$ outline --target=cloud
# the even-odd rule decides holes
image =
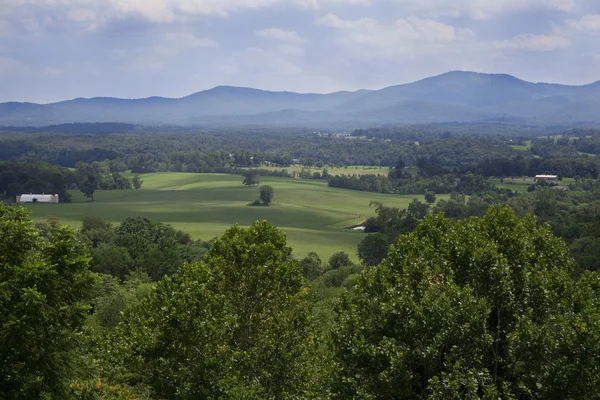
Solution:
[[[276,48],[278,52],[285,55],[298,56],[305,54],[305,50],[297,46],[287,44],[283,44],[278,46]]]
[[[258,30],[253,33],[257,36],[267,38],[271,38],[277,40],[297,44],[305,42],[305,39],[300,36],[296,31],[290,31],[277,28],[265,28],[267,29]]]
[[[578,20],[568,19],[570,20],[565,21],[565,26],[566,26],[580,32],[586,31],[587,32],[593,32],[597,31],[600,32],[600,14],[590,14],[584,16]]]
[[[175,14],[172,8],[173,7],[172,3],[165,0],[112,0],[111,2],[113,7],[119,12],[125,14],[138,14],[153,22],[172,22],[175,18]]]
[[[572,44],[569,39],[559,36],[538,35],[528,34],[525,34],[516,36],[509,40],[495,41],[494,44],[495,48],[500,49],[526,50],[530,51],[545,52],[564,49],[568,48]]]
[[[349,45],[359,44],[391,50],[409,47],[416,49],[420,45],[443,45],[458,41],[471,40],[477,37],[472,30],[453,26],[430,19],[424,19],[411,16],[395,20],[392,24],[384,24],[373,18],[365,18],[354,20],[344,20],[334,14],[330,13],[315,20],[317,24],[345,31],[340,36],[340,41]]]
[[[205,38],[197,38],[193,33],[187,32],[172,32],[165,34],[165,38],[170,41],[174,42],[180,46],[191,47],[201,47],[216,48],[220,47],[219,43],[213,40]]]
[[[7,76],[12,73],[18,73],[22,71],[25,67],[22,63],[18,61],[11,58],[6,58],[0,57],[0,73],[5,74]]]
[[[535,10],[551,10],[563,12],[571,12],[577,9],[579,0],[455,0],[451,1],[445,0],[392,0],[393,2],[406,8],[409,12],[421,14],[426,14],[434,17],[444,15],[457,17],[466,16],[477,19],[489,19],[496,18],[504,14],[514,13]]]

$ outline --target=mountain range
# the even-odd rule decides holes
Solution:
[[[485,74],[470,72],[454,71],[412,83],[392,86],[379,90],[344,91],[327,94],[305,94],[289,92],[277,92],[238,87],[221,86],[180,98],[151,97],[142,99],[123,99],[106,97],[82,98],[47,104],[14,102],[0,103],[0,125],[33,126],[80,122],[118,122],[142,124],[202,125],[207,124],[231,125],[240,124],[279,124],[317,126],[321,124],[352,123],[359,125],[378,123],[416,124],[427,123],[517,123],[541,125],[600,122],[600,82],[579,86],[528,82],[506,74]]]

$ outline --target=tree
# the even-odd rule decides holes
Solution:
[[[91,198],[91,201],[94,201],[94,193],[98,187],[99,181],[99,177],[94,174],[89,174],[85,178],[79,185],[80,190],[86,197]]]
[[[600,290],[600,276],[589,272],[576,282],[571,279],[573,262],[563,242],[552,235],[546,226],[539,227],[534,217],[517,218],[508,205],[490,209],[484,217],[455,223],[442,215],[426,217],[413,233],[401,237],[387,259],[375,268],[367,269],[359,279],[352,297],[346,295],[340,304],[336,325],[332,334],[334,355],[338,368],[333,389],[338,398],[451,399],[468,398],[593,399],[600,389],[600,377],[595,359],[600,356],[600,338],[596,333],[600,327],[600,307],[597,300]]]
[[[313,280],[322,275],[324,271],[322,262],[320,258],[317,253],[313,252],[309,252],[307,256],[300,260],[300,264],[302,271],[304,277],[309,280]]]
[[[428,204],[432,204],[435,203],[436,199],[436,195],[435,192],[431,191],[427,191],[425,194],[425,200]]]
[[[260,199],[264,205],[268,206],[271,203],[274,196],[274,189],[269,185],[264,185],[260,187]]]
[[[284,235],[266,222],[256,222],[249,228],[232,227],[215,242],[204,262],[184,265],[173,278],[164,278],[146,299],[125,312],[115,331],[108,359],[135,382],[142,382],[150,387],[155,397],[191,399],[204,398],[304,398],[313,385],[310,358],[314,353],[309,291],[303,287],[303,279],[299,263],[293,259]]]
[[[91,296],[96,276],[88,270],[89,258],[71,230],[66,227],[60,227],[50,232],[47,239],[42,238],[32,224],[24,210],[5,206],[0,203],[0,360],[0,395],[3,399],[40,398],[64,398],[67,380],[71,375],[71,358],[77,332],[84,322],[89,310],[86,300]]]
[[[380,233],[368,234],[359,244],[357,250],[359,257],[364,264],[368,266],[374,266],[379,264],[387,255],[390,245],[386,236]]]
[[[331,269],[338,269],[352,264],[352,263],[347,253],[343,252],[338,252],[333,254],[329,259],[328,262],[330,270]]]
[[[246,171],[248,172],[244,172],[243,176],[244,176],[243,184],[247,186],[257,186],[259,183],[259,175],[254,172],[250,171]]]
[[[402,157],[399,157],[396,162],[395,167],[396,170],[401,171],[405,168],[406,164]]]
[[[394,168],[389,174],[389,178],[394,179],[401,179],[404,175],[404,169],[406,165],[405,162],[402,157],[399,157],[396,162]]]
[[[133,178],[132,182],[134,189],[138,190],[139,189],[142,187],[143,182],[140,177],[139,174],[136,174]]]

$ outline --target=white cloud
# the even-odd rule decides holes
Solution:
[[[296,44],[305,42],[304,38],[303,38],[295,31],[290,31],[277,28],[265,28],[267,29],[258,30],[254,32],[255,35],[260,37],[271,38],[277,40]]]
[[[565,23],[566,26],[580,32],[585,31],[591,32],[592,31],[600,31],[600,14],[591,14],[584,16],[578,20],[569,19]]]
[[[97,20],[98,16],[96,11],[91,9],[81,8],[75,8],[68,11],[68,19],[74,22],[92,22]]]
[[[11,58],[4,58],[0,57],[0,73],[5,74],[19,72],[23,69],[24,65],[20,62]]]
[[[173,3],[166,0],[112,0],[112,6],[118,11],[124,14],[138,14],[153,22],[172,22],[175,18],[175,14],[173,11]]]
[[[495,41],[494,46],[499,49],[504,49],[525,50],[543,52],[565,49],[569,47],[571,43],[569,39],[559,36],[558,36],[524,34],[513,37],[509,40]]]
[[[305,53],[304,49],[294,45],[284,44],[277,46],[277,51],[282,54],[286,55],[297,56],[303,55]]]
[[[190,47],[202,47],[217,48],[219,47],[219,43],[213,40],[205,38],[197,38],[193,33],[187,32],[170,32],[165,35],[165,38],[170,41],[172,41],[181,46]]]
[[[533,10],[539,10],[546,9],[564,12],[570,12],[578,9],[577,0],[455,0],[451,1],[445,0],[392,0],[393,2],[398,3],[405,7],[410,12],[433,16],[448,15],[457,17],[460,16],[467,16],[478,19],[491,19],[503,14]]]
[[[391,24],[384,24],[374,18],[365,18],[354,20],[344,20],[330,13],[325,16],[314,21],[318,24],[345,31],[340,36],[340,41],[349,44],[360,44],[392,50],[401,50],[407,46],[416,50],[420,45],[443,45],[458,41],[471,40],[477,37],[472,30],[453,26],[430,19],[423,19],[412,16],[396,20]]]

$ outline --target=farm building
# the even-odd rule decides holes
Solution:
[[[558,181],[559,179],[557,175],[536,175],[535,178],[536,181]]]
[[[59,197],[57,194],[53,195],[47,194],[23,194],[16,198],[17,203],[46,203],[55,204],[59,203]]]

